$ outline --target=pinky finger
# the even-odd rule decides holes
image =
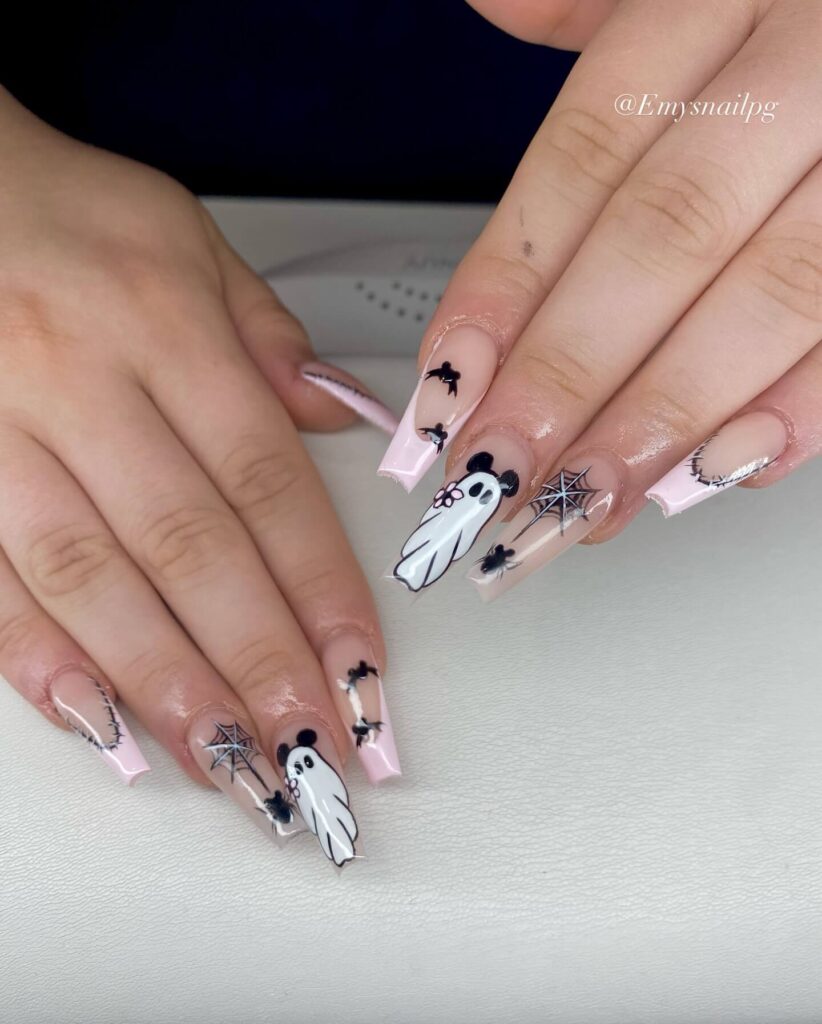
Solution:
[[[777,381],[758,396],[647,491],[645,495],[658,503],[666,515],[676,514],[736,484],[752,487],[765,487],[780,480],[806,461],[822,452],[822,341]]]
[[[150,769],[115,704],[116,696],[111,685],[79,646],[37,603],[25,587],[4,554],[0,551],[0,674],[26,699],[54,724],[71,730],[96,751],[125,784],[131,785]]]

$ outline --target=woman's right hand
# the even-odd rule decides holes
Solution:
[[[115,707],[116,692],[195,780],[209,780],[237,800],[259,826],[276,838],[307,827],[338,866],[356,855],[357,831],[339,766],[348,748],[357,749],[373,782],[400,772],[379,678],[385,654],[373,600],[296,428],[335,429],[354,417],[302,372],[313,356],[303,331],[265,284],[234,254],[196,198],[159,172],[65,138],[0,92],[0,494],[0,672],[52,721],[81,733],[128,783],[148,768]],[[346,387],[353,381],[333,368],[313,367]]]

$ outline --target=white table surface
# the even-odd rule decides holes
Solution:
[[[609,545],[576,549],[493,607],[482,607],[458,572],[418,602],[379,577],[425,500],[374,476],[385,440],[365,425],[336,436],[313,436],[308,442],[377,593],[391,658],[386,684],[406,775],[399,784],[372,791],[352,764],[351,785],[369,856],[337,878],[306,839],[279,853],[218,794],[194,787],[139,725],[134,729],[154,769],[133,791],[124,789],[72,736],[56,732],[8,688],[0,688],[5,761],[0,816],[0,1023],[5,1024],[268,1024],[409,1024],[709,1022],[817,1022],[822,1021],[822,551],[819,526],[822,459],[767,492],[730,491],[667,523],[651,508]],[[217,202],[211,205],[232,242],[260,269],[299,253],[381,237],[471,235],[485,211],[319,204]],[[413,383],[412,358],[338,358],[399,410]]]

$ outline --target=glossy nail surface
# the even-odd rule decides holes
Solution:
[[[56,709],[72,730],[90,744],[125,784],[131,785],[150,769],[133,737],[114,704],[101,684],[81,670],[72,669],[61,672],[53,681],[50,688],[51,699]]]
[[[454,438],[482,398],[490,385],[498,366],[498,348],[492,336],[477,325],[461,324],[448,330],[436,345],[421,375],[413,395],[378,470],[378,474],[390,477],[410,491]]]
[[[505,515],[520,487],[527,485],[530,477],[531,458],[523,442],[504,434],[488,434],[481,437],[457,467],[453,479],[442,484],[416,528],[403,545],[399,559],[392,571],[392,576],[412,591],[417,592],[429,587],[442,577],[451,566],[469,552],[483,529]]]
[[[339,368],[320,362],[305,363],[300,369],[301,375],[305,380],[329,394],[342,404],[351,409],[363,418],[389,434],[394,434],[399,424],[397,417],[382,402],[369,392],[364,387],[357,379]]]
[[[658,503],[666,516],[677,514],[723,490],[755,475],[775,460],[787,446],[789,439],[788,429],[780,417],[770,412],[758,411],[746,414],[726,424],[646,492],[646,496]]]
[[[264,833],[278,843],[304,829],[293,803],[287,798],[287,790],[272,765],[262,752],[248,722],[238,720],[228,709],[218,708],[207,711],[196,717],[188,728],[187,743],[193,757],[204,773],[219,789],[233,800]]]
[[[619,475],[611,462],[601,455],[594,454],[576,459],[544,482],[531,502],[517,513],[469,574],[469,579],[476,585],[483,600],[492,600],[584,538],[607,515],[615,500],[620,483]]]
[[[288,799],[296,806],[306,826],[316,837],[325,856],[339,868],[360,855],[358,847],[358,826],[350,807],[350,799],[331,737],[319,724],[307,721],[291,724],[282,734],[277,743],[277,760],[285,779]]]
[[[335,704],[342,720],[348,728],[351,741],[369,780],[375,784],[402,774],[392,727],[384,694],[382,681],[370,646],[362,635],[354,632],[337,635],[330,640],[324,649],[322,661]]]

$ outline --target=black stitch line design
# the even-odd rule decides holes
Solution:
[[[770,464],[773,460],[769,459],[759,460],[724,476],[708,477],[702,473],[702,457],[709,444],[718,436],[718,431],[703,442],[694,452],[688,461],[691,475],[700,483],[707,487],[719,489],[727,486],[736,484],[755,475]]]
[[[310,371],[303,371],[303,376],[312,380],[322,380],[333,383],[357,396],[371,401],[375,401],[373,396],[364,392],[352,385],[329,375]]]
[[[91,744],[97,751],[114,750],[119,746],[123,739],[123,732],[113,704],[105,690],[97,680],[91,680],[101,697],[101,700],[109,718],[109,722],[114,734],[114,738],[111,742],[104,744],[68,719],[66,720],[72,730]]]

